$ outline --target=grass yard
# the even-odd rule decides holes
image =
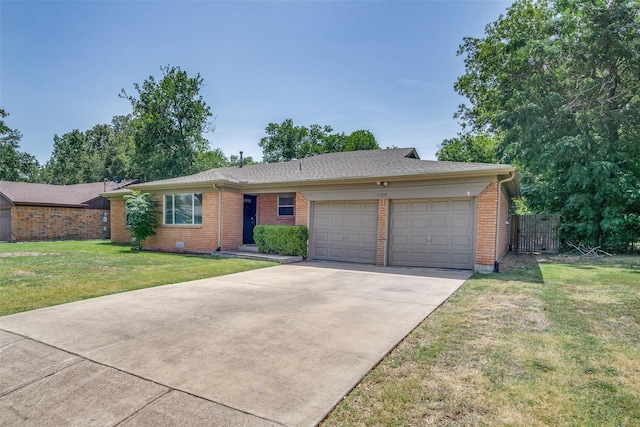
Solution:
[[[352,390],[328,417],[321,426],[470,426],[474,425],[497,426],[640,426],[640,257],[589,258],[509,256],[501,266],[503,273],[494,275],[476,275],[416,329]]]
[[[240,259],[219,259],[203,256],[131,251],[129,245],[114,244],[107,241],[64,241],[66,242],[8,243],[0,244],[0,316],[109,294],[173,283],[212,277],[276,265],[270,262]]]

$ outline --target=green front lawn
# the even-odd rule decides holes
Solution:
[[[239,259],[215,259],[211,257],[147,252],[131,251],[129,245],[114,244],[106,241],[64,241],[66,242],[0,243],[0,316],[104,295],[161,285],[218,276],[276,265],[270,262]]]
[[[420,426],[424,425],[453,426],[640,426],[640,257],[591,258],[547,257],[509,256],[501,266],[502,274],[476,275],[418,327],[394,350],[339,404],[322,425],[326,426]]]

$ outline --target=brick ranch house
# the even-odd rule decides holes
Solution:
[[[95,239],[110,238],[110,201],[99,194],[105,191],[115,190],[137,181],[113,182],[103,182],[69,185],[53,185],[18,182],[0,181],[0,241],[40,241],[82,239]]]
[[[156,235],[145,241],[145,247],[153,250],[195,252],[232,251],[244,244],[253,243],[253,227],[257,224],[306,225],[309,229],[308,255],[310,260],[330,260],[393,266],[452,268],[491,272],[507,251],[509,239],[508,215],[512,201],[520,195],[514,167],[507,165],[429,161],[421,160],[413,147],[326,154],[278,163],[214,169],[184,177],[132,185],[128,188],[156,194],[162,206],[162,221]],[[111,239],[115,242],[128,242],[132,239],[126,225],[123,195],[130,191],[126,189],[102,194],[111,200]]]

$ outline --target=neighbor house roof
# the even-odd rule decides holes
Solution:
[[[116,190],[137,181],[130,180],[117,183],[111,181],[69,185],[55,185],[5,181],[0,181],[0,194],[2,195],[14,204],[21,205],[30,205],[72,207],[83,207],[93,200],[99,197],[105,191]]]
[[[253,185],[287,183],[311,183],[350,180],[381,179],[406,179],[420,177],[441,177],[507,174],[514,171],[513,166],[501,164],[467,163],[420,160],[414,148],[393,148],[395,149],[370,150],[324,154],[278,163],[257,164],[239,167],[216,168],[192,175],[134,185],[130,188],[149,190],[201,184],[220,184]]]

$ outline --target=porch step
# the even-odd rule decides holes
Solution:
[[[214,252],[210,255],[217,258],[236,258],[251,259],[269,261],[276,262],[282,264],[286,264],[300,262],[304,259],[300,256],[285,256],[272,254],[268,254],[253,252],[249,252],[245,251],[243,252],[237,251],[235,252]]]
[[[256,244],[246,244],[239,246],[237,251],[240,252],[247,252],[258,253],[258,248]]]

